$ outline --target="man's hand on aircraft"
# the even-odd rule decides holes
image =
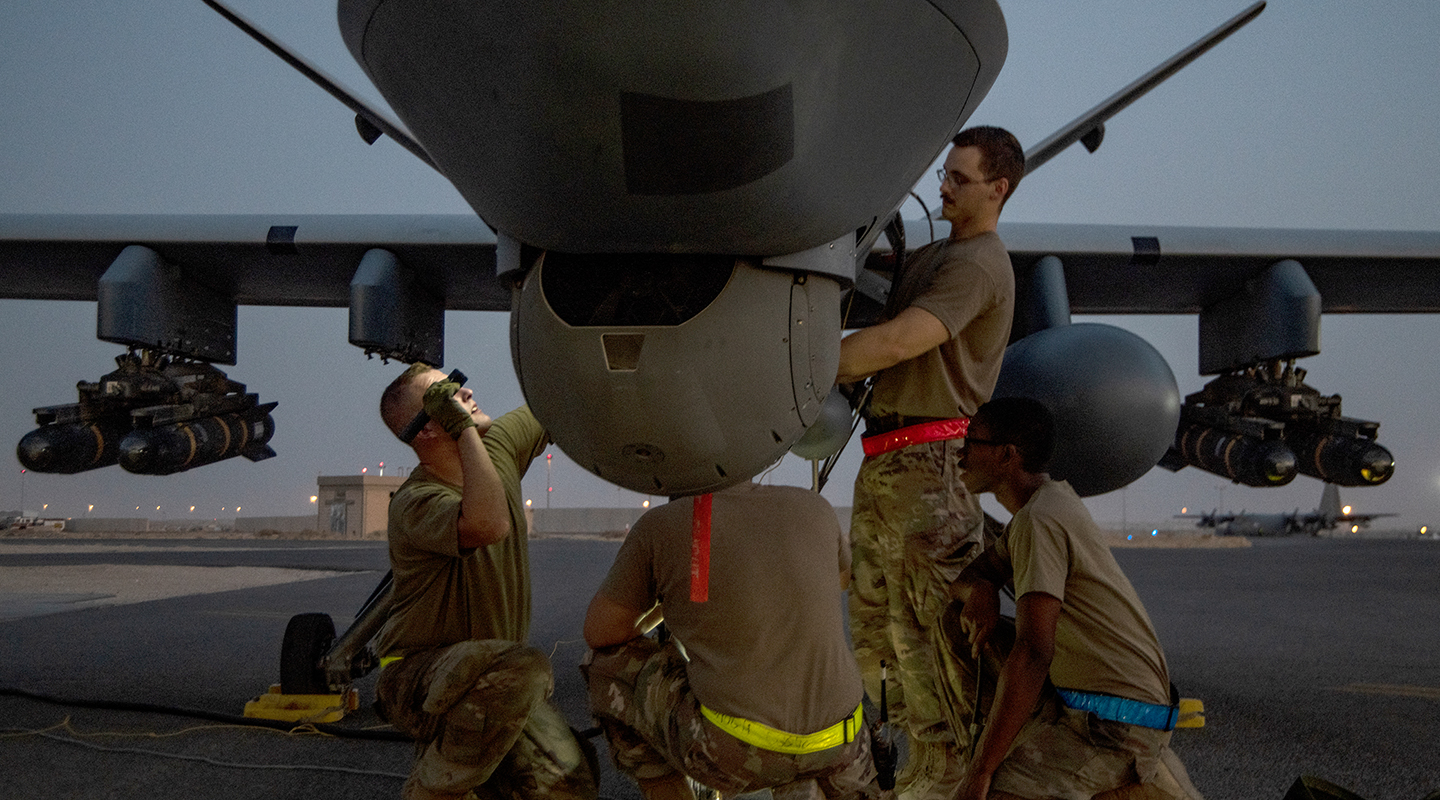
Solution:
[[[437,381],[429,386],[424,393],[423,402],[424,409],[431,419],[453,438],[458,439],[466,428],[478,426],[471,413],[456,395],[460,388],[460,384],[450,381]]]

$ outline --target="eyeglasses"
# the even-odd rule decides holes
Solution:
[[[940,180],[942,187],[947,181],[957,188],[962,188],[967,185],[971,184],[986,183],[993,182],[995,178],[979,179],[973,179],[957,171],[948,171],[942,168],[937,170],[937,176]]]

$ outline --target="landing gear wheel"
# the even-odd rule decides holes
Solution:
[[[335,628],[329,615],[322,613],[307,613],[293,616],[287,625],[282,644],[280,671],[281,692],[285,694],[331,694],[324,671],[320,669],[319,662],[333,644],[335,637]]]

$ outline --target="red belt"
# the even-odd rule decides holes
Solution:
[[[871,457],[916,444],[961,438],[965,437],[968,431],[969,417],[958,417],[919,424],[900,428],[890,432],[862,438],[862,445],[866,457]]]

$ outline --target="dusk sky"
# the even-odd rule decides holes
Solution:
[[[0,6],[0,213],[367,213],[466,214],[470,210],[448,182],[388,139],[367,147],[355,133],[350,112],[197,0],[144,3],[17,1]],[[1005,221],[1440,231],[1440,164],[1435,128],[1440,116],[1440,5],[1430,2],[1275,0],[1259,18],[1110,122],[1098,154],[1073,147],[1027,178],[1004,212]],[[0,509],[26,508],[63,516],[141,516],[181,519],[308,513],[316,476],[412,466],[414,456],[383,429],[374,410],[380,390],[401,368],[369,359],[347,343],[345,309],[240,308],[239,364],[224,370],[266,401],[278,401],[275,458],[255,464],[239,459],[164,478],[129,475],[116,467],[74,476],[22,475],[10,449],[0,476]],[[970,123],[1004,125],[1028,147],[1245,7],[1238,1],[1066,0],[1046,3],[1002,2],[1011,38],[1006,66]],[[1377,528],[1440,524],[1440,457],[1431,400],[1439,379],[1440,318],[1430,315],[1330,316],[1322,324],[1322,355],[1303,360],[1312,387],[1343,396],[1346,415],[1381,422],[1380,441],[1397,456],[1397,476],[1381,488],[1341,490],[1358,511],[1400,512]],[[0,300],[0,440],[8,449],[34,426],[31,408],[76,401],[75,382],[95,380],[111,369],[122,348],[95,340],[95,304]],[[1158,468],[1123,491],[1087,501],[1101,522],[1160,523],[1184,507],[1276,511],[1314,508],[1322,485],[1303,476],[1279,491],[1247,489],[1190,468],[1176,475]],[[506,315],[451,311],[447,316],[447,367],[466,370],[486,410],[501,412],[523,401],[510,363]],[[237,9],[382,106],[339,39],[333,2],[235,1]],[[1184,394],[1199,390],[1194,316],[1097,318],[1144,335],[1167,358]],[[638,505],[643,498],[591,477],[554,449],[553,506]],[[859,449],[855,442],[824,492],[835,505],[848,505]],[[810,465],[790,455],[766,480],[808,486]],[[543,459],[525,480],[525,493],[543,508],[547,477]],[[939,188],[928,172],[916,189],[935,209]]]

